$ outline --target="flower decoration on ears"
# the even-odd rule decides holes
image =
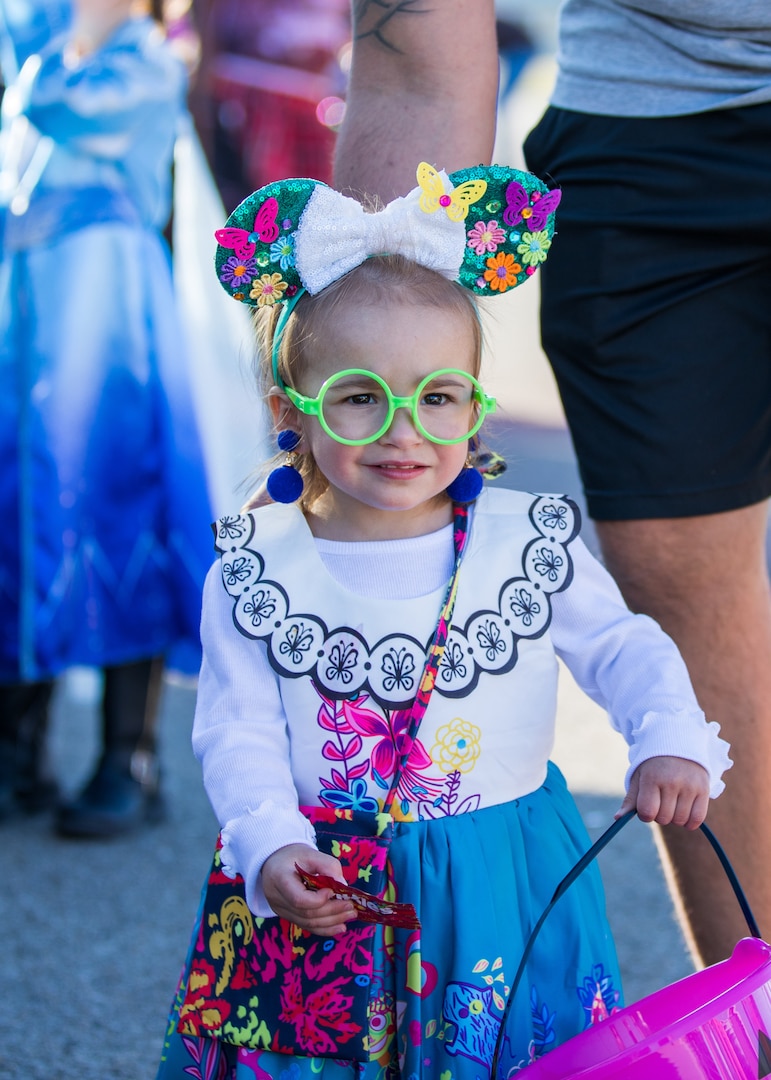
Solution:
[[[236,299],[255,307],[272,306],[293,298],[302,288],[314,295],[374,254],[399,254],[439,272],[479,295],[498,296],[528,279],[546,258],[554,235],[554,213],[562,195],[531,174],[501,166],[481,166],[447,175],[422,162],[417,169],[418,187],[374,213],[367,212],[357,200],[344,196],[319,181],[303,179],[280,180],[253,193],[233,211],[225,228],[217,231],[216,269],[222,286]]]
[[[466,225],[466,252],[457,280],[478,295],[500,295],[527,280],[547,258],[554,233],[555,212],[561,199],[561,190],[550,190],[533,174],[494,165],[465,170],[451,174],[450,182],[461,186],[483,178],[488,179],[484,197],[470,205]]]

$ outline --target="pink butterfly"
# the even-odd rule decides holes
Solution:
[[[557,189],[551,190],[544,194],[536,191],[529,195],[523,186],[516,181],[511,181],[506,190],[507,207],[503,215],[505,223],[510,226],[514,226],[523,221],[531,228],[536,231],[540,231],[546,226],[549,214],[555,210],[561,201],[561,191]]]
[[[257,239],[265,243],[271,243],[277,239],[279,230],[276,220],[278,209],[278,203],[275,197],[269,197],[259,208],[254,220],[254,226],[252,232],[236,227],[226,227],[215,232],[215,237],[222,246],[234,250],[237,257],[243,260],[251,258],[255,253]]]

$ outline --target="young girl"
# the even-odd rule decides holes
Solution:
[[[619,813],[634,806],[644,820],[698,827],[730,761],[716,725],[703,719],[678,652],[654,622],[627,611],[612,580],[581,544],[577,508],[566,498],[480,488],[474,466],[478,426],[495,404],[478,384],[482,334],[473,294],[496,296],[528,278],[549,251],[557,196],[533,177],[492,166],[447,176],[421,164],[415,191],[374,214],[313,181],[283,181],[253,194],[219,234],[218,273],[225,287],[260,310],[264,386],[287,462],[267,479],[275,502],[220,521],[215,529],[221,560],[207,578],[202,626],[204,650],[194,734],[209,796],[222,826],[221,872],[242,875],[257,934],[261,917],[277,914],[335,946],[356,914],[349,900],[304,887],[295,866],[343,880],[339,860],[317,850],[314,830],[299,806],[381,810],[402,753],[408,756],[397,786],[388,869],[394,898],[415,905],[423,929],[377,930],[369,1007],[369,1064],[317,1056],[308,1047],[341,1022],[343,1010],[306,1004],[293,1047],[277,1035],[252,1050],[207,1037],[221,1022],[205,968],[196,970],[202,989],[174,1007],[159,1077],[297,1078],[389,1077],[470,1080],[488,1077],[508,988],[530,931],[563,876],[589,845],[577,809],[550,757],[554,734],[558,655],[588,694],[604,705],[630,747],[629,790]],[[621,1004],[618,970],[597,873],[587,871],[558,905],[538,938],[506,1030],[501,1075],[515,1072]],[[454,610],[431,697],[414,739],[404,728],[456,560],[460,559]],[[259,978],[252,1003],[259,1019]]]

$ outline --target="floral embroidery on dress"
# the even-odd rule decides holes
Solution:
[[[444,725],[437,730],[435,743],[431,751],[431,757],[445,774],[471,772],[481,752],[481,730],[475,725],[456,716],[452,722]]]
[[[322,757],[333,764],[328,776],[319,776],[321,805],[367,811],[379,811],[383,801],[370,796],[367,777],[386,795],[400,759],[407,748],[409,710],[382,710],[365,695],[352,699],[335,700],[316,690],[322,701],[317,716],[317,724],[330,735],[321,748]],[[458,717],[437,730],[435,744],[429,754],[419,738],[413,742],[397,788],[395,804],[396,816],[406,820],[446,817],[477,810],[482,800],[477,792],[460,798],[461,775],[472,771],[481,753],[481,730],[475,725]],[[444,774],[443,778],[436,775],[436,768]]]
[[[619,991],[615,989],[611,975],[606,973],[602,962],[593,966],[590,975],[586,976],[581,985],[577,987],[578,995],[586,1014],[586,1028],[599,1023],[618,1010],[618,1003],[620,999]]]
[[[421,820],[453,816],[474,811],[479,808],[481,797],[478,792],[461,797],[461,786],[464,774],[473,771],[481,752],[481,730],[475,725],[456,716],[450,723],[441,726],[436,733],[436,740],[431,751],[431,757],[446,776],[440,796],[431,802],[422,799],[418,805],[418,815]]]
[[[555,1041],[556,1036],[554,1026],[557,1014],[549,1009],[546,1003],[540,1001],[539,995],[536,986],[532,986],[530,995],[531,1015],[533,1023],[534,1038],[531,1051],[533,1060],[543,1055]]]
[[[231,1070],[225,1053],[219,1041],[214,1039],[202,1038],[193,1038],[182,1036],[182,1042],[193,1063],[184,1070],[194,1080],[227,1080],[231,1075],[235,1077],[235,1069]]]
[[[325,696],[316,688],[323,702],[316,717],[318,724],[332,736],[322,746],[322,757],[335,764],[328,777],[320,777],[320,800],[323,805],[376,811],[381,808],[379,801],[369,795],[365,779],[368,775],[386,796],[401,756],[407,748],[409,710],[378,711],[370,705],[368,694],[352,699],[336,700]],[[412,802],[439,798],[443,781],[430,773],[435,765],[420,740],[416,739],[410,748],[409,756],[400,776],[395,803],[404,818],[408,816]]]

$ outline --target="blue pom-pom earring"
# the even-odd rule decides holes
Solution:
[[[296,432],[289,430],[283,430],[278,433],[277,442],[279,449],[286,452],[287,456],[284,464],[274,469],[267,478],[266,487],[267,493],[274,502],[290,504],[297,501],[301,496],[304,484],[302,476],[296,467],[298,455],[295,451],[301,437]]]
[[[446,492],[453,502],[461,504],[471,503],[477,499],[483,488],[483,478],[479,471],[470,464],[470,460],[468,459],[460,473],[447,487]]]

